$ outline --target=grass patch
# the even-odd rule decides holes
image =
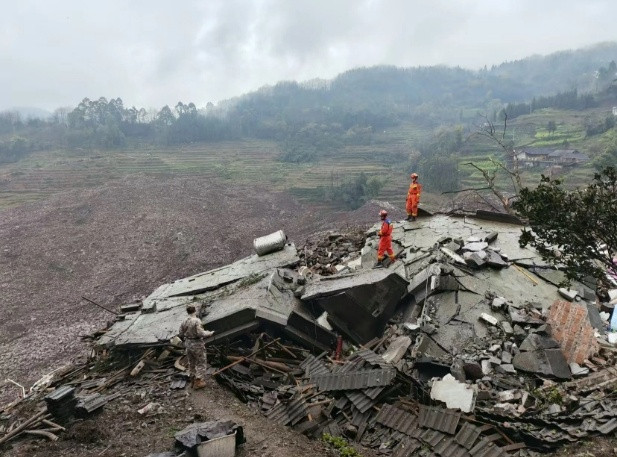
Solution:
[[[335,437],[326,433],[322,436],[322,440],[337,450],[340,457],[363,457],[351,446],[350,446],[347,440],[341,437]]]

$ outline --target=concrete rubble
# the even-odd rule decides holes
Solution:
[[[616,349],[606,334],[610,315],[602,314],[590,285],[573,283],[569,292],[559,288],[563,273],[544,262],[535,251],[518,246],[521,227],[487,214],[488,219],[440,215],[394,224],[393,245],[398,259],[386,268],[376,269],[377,226],[372,227],[359,239],[358,234],[329,233],[302,250],[289,243],[280,251],[248,257],[228,266],[163,285],[121,317],[97,339],[98,350],[142,355],[147,368],[161,366],[158,359],[164,351],[179,353],[171,341],[184,317],[187,303],[196,304],[205,327],[216,332],[208,343],[210,371],[242,400],[262,411],[267,419],[291,427],[315,439],[328,432],[395,456],[438,455],[443,456],[526,455],[555,449],[564,444],[617,430],[617,402],[612,393],[617,386]],[[183,368],[178,358],[170,374]],[[169,383],[180,389],[177,377]],[[342,352],[335,349],[342,336]]]
[[[227,268],[235,272],[233,284],[211,272],[197,276],[202,283],[188,292],[188,279],[153,294],[157,297],[187,300],[201,305],[205,327],[218,331],[214,344],[266,328],[320,354],[305,356],[302,362],[287,358],[289,370],[269,371],[266,365],[247,371],[240,367],[217,376],[245,401],[259,405],[270,419],[295,427],[312,437],[331,431],[370,446],[387,444],[395,451],[407,438],[393,439],[392,431],[379,420],[379,411],[397,401],[400,413],[415,416],[423,404],[435,405],[439,415],[456,408],[498,428],[502,417],[509,417],[508,441],[500,444],[506,447],[518,441],[533,449],[546,450],[566,442],[605,431],[617,411],[606,416],[608,398],[589,410],[596,424],[574,434],[571,417],[566,424],[558,421],[582,404],[575,389],[562,392],[564,380],[579,379],[604,371],[616,360],[609,341],[598,342],[592,324],[595,296],[585,292],[586,285],[574,284],[570,290],[559,289],[563,274],[544,262],[535,251],[518,246],[520,227],[506,222],[438,215],[415,222],[395,222],[393,246],[399,260],[388,268],[375,270],[377,225],[367,230],[361,247],[357,234],[349,240],[341,233],[327,234],[293,258],[286,250],[259,258],[277,266],[262,271],[260,276],[234,265]],[[340,363],[325,355],[333,349],[336,333],[343,336],[349,349],[361,343],[362,347]],[[114,326],[99,343],[120,348],[132,345],[125,333],[114,337]],[[284,374],[315,385],[305,393],[285,381]],[[302,316],[296,330],[288,331],[295,312]],[[179,301],[169,309],[182,308],[187,301]],[[566,291],[572,303],[562,301]],[[285,258],[267,260],[285,253]],[[206,291],[204,277],[210,278]]]

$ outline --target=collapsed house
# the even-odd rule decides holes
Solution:
[[[299,250],[291,243],[282,244],[278,251],[254,255],[220,268],[160,286],[142,302],[123,306],[124,314],[98,338],[97,347],[117,351],[167,351],[185,316],[186,304],[196,304],[205,327],[216,332],[208,342],[210,361],[234,361],[229,365],[211,371],[217,380],[228,385],[241,399],[262,409],[267,418],[311,436],[338,435],[398,457],[417,455],[462,456],[528,455],[533,451],[547,451],[588,436],[612,433],[617,427],[617,401],[611,393],[617,385],[616,350],[606,337],[608,314],[599,311],[594,290],[585,284],[573,284],[570,289],[559,288],[565,277],[561,271],[545,263],[533,249],[519,247],[520,226],[498,220],[437,215],[417,222],[396,222],[392,238],[397,261],[385,268],[376,269],[377,225],[366,231],[364,246],[359,250],[342,234],[330,233],[320,242]]]

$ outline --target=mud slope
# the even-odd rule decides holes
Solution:
[[[146,296],[162,283],[222,265],[251,254],[253,238],[281,228],[300,246],[312,232],[375,220],[375,203],[353,213],[333,213],[300,204],[291,196],[258,188],[233,186],[228,183],[196,178],[151,178],[143,176],[134,176],[90,190],[66,192],[43,201],[0,212],[0,372],[28,386],[44,373],[83,352],[85,346],[78,337],[102,326],[112,315],[80,299],[84,295],[105,306],[112,307]]]

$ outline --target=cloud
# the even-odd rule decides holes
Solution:
[[[122,97],[126,104],[159,108],[165,104],[192,101],[199,105],[235,96],[281,80],[306,80],[318,77],[327,78],[354,67],[387,64],[402,66],[443,64],[477,68],[540,53],[547,53],[616,39],[614,20],[617,15],[617,2],[610,0],[545,0],[541,2],[526,0],[354,0],[220,0],[171,2],[159,0],[107,0],[103,2],[68,0],[53,2],[22,0],[3,6],[0,21],[0,110],[15,106],[36,106],[50,109],[65,105],[75,105],[83,97]]]

